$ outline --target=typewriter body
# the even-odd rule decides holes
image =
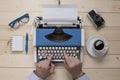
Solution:
[[[33,44],[35,47],[35,62],[38,62],[42,60],[47,59],[52,53],[53,55],[52,62],[57,62],[57,63],[65,61],[64,60],[64,53],[65,53],[69,56],[73,56],[81,60],[83,59],[82,52],[82,48],[84,45],[84,34],[83,23],[82,19],[77,15],[77,7],[72,5],[60,5],[62,6],[54,5],[44,5],[43,8],[43,16],[41,17],[36,17],[34,23],[34,28],[35,26],[33,40]]]

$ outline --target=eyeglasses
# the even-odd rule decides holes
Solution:
[[[27,13],[23,15],[24,16],[19,17],[11,22],[9,24],[10,28],[15,29],[17,29],[21,26],[27,23],[28,23],[29,19],[29,14]]]

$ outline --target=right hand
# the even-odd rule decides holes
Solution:
[[[78,59],[73,57],[74,56],[69,56],[69,58],[65,52],[64,54],[65,59],[64,62],[65,68],[70,72],[73,77],[74,78],[78,78],[82,76],[83,75],[82,68],[82,64]]]

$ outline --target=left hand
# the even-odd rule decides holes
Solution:
[[[40,62],[36,64],[36,69],[35,74],[39,77],[45,79],[46,78],[54,72],[55,66],[55,65],[51,63],[52,57],[54,55],[51,55],[48,59],[41,61]]]

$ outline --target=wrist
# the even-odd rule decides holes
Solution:
[[[74,79],[76,79],[81,77],[86,73],[82,72],[77,75],[73,76]]]
[[[35,70],[34,72],[36,75],[37,76],[40,78],[45,79],[44,75],[42,75]]]

